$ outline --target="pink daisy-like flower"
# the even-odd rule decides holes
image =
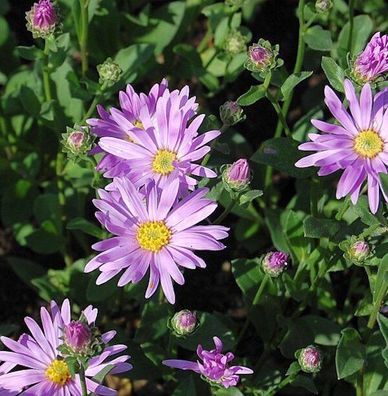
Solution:
[[[197,354],[200,360],[195,362],[175,359],[165,360],[162,363],[167,366],[172,368],[176,368],[184,370],[190,370],[200,374],[210,382],[227,388],[238,385],[239,379],[239,375],[248,374],[252,374],[253,370],[243,366],[229,366],[229,364],[234,358],[234,354],[230,352],[224,354],[222,353],[223,345],[221,340],[217,337],[213,337],[215,349],[208,351],[204,350],[202,346],[198,345],[197,350]]]
[[[160,282],[165,295],[171,304],[175,301],[172,279],[181,285],[185,282],[179,267],[192,268],[206,266],[205,262],[193,253],[193,250],[220,250],[226,247],[218,241],[228,236],[228,228],[222,226],[210,225],[201,226],[196,224],[210,215],[217,207],[216,203],[204,197],[209,189],[198,189],[178,202],[179,180],[174,173],[170,177],[164,188],[160,188],[152,182],[146,186],[144,194],[138,191],[134,184],[126,178],[115,178],[112,184],[116,190],[108,192],[104,190],[99,191],[100,199],[94,200],[94,204],[100,211],[95,214],[97,218],[114,237],[94,244],[93,249],[101,252],[86,265],[85,271],[90,272],[98,268],[102,272],[97,279],[97,284],[101,284],[109,280],[124,270],[118,282],[118,286],[123,286],[130,282],[139,282],[150,269],[150,278],[145,297],[148,298],[154,294]]]
[[[31,334],[23,334],[19,341],[15,341],[7,337],[1,337],[1,341],[11,351],[0,351],[0,360],[9,366],[8,372],[0,376],[0,390],[12,394],[20,394],[20,396],[34,396],[38,395],[57,396],[81,396],[81,386],[78,374],[72,377],[68,367],[57,348],[63,343],[63,330],[71,321],[71,312],[69,300],[65,300],[60,309],[54,301],[51,302],[51,314],[42,306],[41,315],[42,326],[41,328],[33,318],[26,317],[25,322]],[[92,379],[96,375],[108,366],[112,365],[111,374],[126,372],[133,367],[127,362],[129,355],[113,357],[126,349],[125,345],[106,346],[101,354],[90,359],[86,371],[86,383],[88,391],[97,395],[112,396],[116,395],[116,391],[99,384]],[[82,313],[90,325],[94,323],[97,316],[98,311],[89,305]],[[116,335],[115,331],[109,331],[101,336],[103,343],[107,344]],[[15,365],[20,366],[17,370],[12,371]]]
[[[333,115],[341,125],[328,123],[318,120],[312,120],[312,124],[323,133],[319,134],[311,133],[308,137],[313,141],[299,145],[300,150],[317,152],[301,159],[295,165],[299,167],[320,166],[318,175],[323,176],[345,169],[337,185],[337,200],[349,194],[354,205],[357,202],[362,184],[367,180],[369,205],[372,213],[376,213],[379,205],[379,191],[381,190],[386,201],[388,200],[381,186],[379,173],[387,173],[388,157],[388,88],[373,97],[370,84],[365,84],[358,99],[351,81],[346,80],[344,84],[346,97],[349,103],[349,113],[330,87],[325,87],[325,102]]]
[[[198,181],[191,176],[210,177],[216,177],[216,173],[205,167],[195,163],[203,158],[211,150],[206,144],[220,135],[221,131],[213,130],[199,135],[198,130],[204,118],[204,114],[193,118],[197,105],[194,98],[189,98],[189,87],[185,87],[180,91],[171,92],[164,86],[153,98],[148,105],[142,104],[147,102],[147,97],[140,95],[140,105],[134,106],[135,101],[130,99],[129,93],[120,95],[120,101],[124,111],[112,109],[110,114],[100,112],[104,120],[90,120],[89,123],[101,138],[98,144],[100,148],[115,157],[105,157],[103,165],[108,170],[104,176],[126,176],[138,187],[143,186],[149,178],[162,187],[164,187],[169,176],[175,169],[181,182],[181,193],[194,189]],[[134,116],[135,110],[128,111],[134,107],[138,113]],[[132,99],[138,97],[132,91]],[[103,167],[100,162],[99,168]]]

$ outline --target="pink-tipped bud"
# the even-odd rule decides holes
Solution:
[[[244,114],[243,109],[234,101],[228,101],[221,105],[220,108],[220,117],[223,124],[227,126],[235,125],[237,123],[244,120],[246,117]]]
[[[237,191],[242,191],[247,188],[250,182],[251,178],[251,172],[247,159],[240,159],[230,165],[226,166],[222,173],[222,178],[225,186],[228,190]]]
[[[78,151],[82,146],[84,142],[85,138],[85,133],[82,131],[73,131],[68,137],[68,143],[73,149]]]
[[[79,321],[71,321],[67,326],[66,324],[64,331],[65,339],[65,343],[75,351],[80,351],[84,349],[89,345],[91,338],[91,331],[89,327],[85,324]]]
[[[40,37],[45,38],[54,32],[58,24],[58,18],[56,10],[51,0],[39,0],[39,3],[34,3],[30,11],[26,13],[27,25],[27,29],[33,33],[33,37],[36,38]]]
[[[262,261],[263,270],[267,274],[272,277],[278,277],[286,268],[288,264],[289,256],[288,254],[280,251],[270,252],[266,254]]]
[[[302,370],[307,373],[315,373],[320,371],[322,364],[322,355],[320,351],[317,347],[311,345],[299,351],[298,362]]]
[[[249,49],[249,54],[251,61],[257,65],[264,66],[268,63],[271,57],[271,51],[266,48],[258,46],[251,46]]]
[[[176,335],[181,336],[189,335],[195,331],[198,325],[198,321],[196,313],[188,310],[181,310],[174,315],[171,320],[171,325],[172,329]]]
[[[358,262],[362,262],[363,261],[369,256],[370,252],[370,248],[367,242],[361,240],[353,243],[350,247],[348,253],[349,258],[354,261]]]

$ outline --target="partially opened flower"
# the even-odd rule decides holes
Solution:
[[[33,37],[36,38],[40,37],[42,38],[46,38],[50,35],[55,32],[58,24],[58,19],[57,12],[51,0],[39,0],[38,3],[34,3],[30,11],[26,12],[27,29],[33,33]]]
[[[31,334],[24,334],[18,342],[6,337],[1,337],[1,341],[11,351],[0,351],[0,360],[17,367],[16,371],[13,366],[10,371],[0,376],[0,390],[11,393],[24,391],[20,395],[31,396],[36,395],[65,396],[81,395],[81,386],[78,374],[72,377],[68,365],[57,348],[63,343],[63,330],[71,321],[71,312],[69,300],[65,300],[60,309],[55,302],[51,302],[51,314],[42,306],[41,311],[42,328],[33,318],[26,317],[25,322]],[[88,362],[88,366],[86,370],[86,383],[88,392],[92,392],[97,395],[116,395],[116,391],[99,384],[92,378],[110,365],[114,368],[109,373],[121,373],[129,370],[133,367],[127,362],[129,355],[113,357],[126,349],[126,345],[105,346],[116,335],[113,330],[100,336],[103,343],[103,352],[99,355],[92,357]],[[89,324],[94,323],[97,315],[97,310],[90,306],[82,312]]]
[[[363,184],[367,180],[369,205],[373,214],[377,211],[380,199],[379,194],[380,188],[387,202],[388,198],[381,187],[379,173],[387,174],[388,156],[388,88],[373,97],[369,83],[363,86],[359,99],[351,82],[347,79],[344,84],[346,97],[349,103],[349,110],[346,109],[330,87],[325,87],[325,102],[333,115],[338,120],[339,125],[312,119],[312,124],[324,133],[320,134],[310,133],[309,138],[313,141],[299,145],[300,150],[317,152],[301,159],[295,165],[299,167],[320,166],[318,176],[324,176],[340,170],[344,170],[337,187],[337,198],[339,199],[349,194],[354,205],[357,201]]]
[[[195,362],[191,361],[174,359],[168,360],[164,360],[162,363],[167,366],[172,368],[176,368],[184,370],[190,370],[200,374],[211,383],[227,388],[238,385],[239,379],[239,375],[252,374],[253,370],[243,366],[230,366],[230,362],[234,359],[234,354],[230,352],[224,354],[222,353],[223,345],[221,340],[217,337],[212,337],[216,348],[209,351],[204,350],[201,345],[198,345],[197,350],[197,354],[200,359]]]
[[[151,179],[163,188],[166,184],[168,177],[173,171],[177,171],[177,175],[181,183],[181,190],[183,194],[188,190],[193,190],[198,181],[191,176],[210,177],[217,177],[215,172],[197,163],[210,151],[210,147],[205,145],[222,133],[216,129],[199,135],[198,129],[204,119],[204,115],[200,115],[189,121],[193,117],[195,105],[194,98],[189,98],[189,90],[187,86],[180,91],[171,92],[166,88],[163,93],[158,97],[154,106],[154,113],[146,106],[141,107],[139,114],[135,121],[130,121],[126,114],[112,108],[110,118],[116,122],[114,128],[116,135],[118,130],[121,136],[112,136],[110,129],[103,130],[104,135],[99,142],[99,147],[123,161],[126,169],[115,166],[120,171],[114,173],[110,172],[105,175],[125,175],[138,187],[143,186],[147,180]],[[141,123],[141,127],[136,127],[136,121]],[[147,101],[144,96],[143,101]]]
[[[198,189],[178,202],[179,181],[173,173],[163,189],[152,183],[148,185],[144,193],[138,191],[134,184],[125,178],[116,178],[110,187],[113,191],[99,190],[100,199],[94,200],[94,204],[100,211],[95,214],[98,219],[115,237],[94,244],[93,249],[101,252],[86,265],[85,271],[90,272],[98,268],[101,272],[96,284],[103,284],[124,270],[118,282],[119,287],[131,282],[139,282],[149,269],[150,275],[146,296],[147,299],[155,293],[160,281],[163,290],[169,302],[174,304],[175,298],[172,280],[182,285],[185,281],[180,267],[193,269],[197,267],[205,268],[206,263],[192,252],[196,250],[222,250],[225,246],[217,240],[228,237],[227,227],[212,225],[196,225],[210,215],[217,207],[216,203],[204,197],[209,189]]]
[[[388,35],[382,35],[378,31],[370,40],[361,54],[359,54],[353,63],[352,67],[351,74],[355,81],[359,82],[361,84],[373,81],[388,71]]]

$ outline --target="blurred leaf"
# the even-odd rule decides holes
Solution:
[[[386,346],[382,352],[381,352],[384,359],[385,364],[388,368],[388,318],[381,314],[379,314],[377,319],[381,333],[383,336],[386,343]]]
[[[80,217],[76,217],[76,218],[70,220],[67,224],[66,228],[72,230],[78,230],[95,237],[99,239],[102,239],[106,237],[106,232],[102,229],[91,222],[85,219]]]
[[[9,37],[9,32],[10,32],[8,24],[5,18],[1,16],[0,17],[0,46],[4,45],[8,39]]]
[[[244,205],[251,202],[257,198],[263,195],[263,191],[261,190],[251,190],[244,193],[240,196],[239,201],[240,205]]]
[[[215,396],[244,396],[243,394],[238,388],[234,387],[231,387],[227,389],[220,389],[215,392]]]
[[[42,266],[30,260],[15,256],[11,256],[6,259],[12,269],[18,276],[21,279],[29,286],[31,286],[31,280],[38,277],[43,276],[46,272]]]
[[[305,375],[298,375],[295,379],[291,384],[294,387],[300,387],[314,394],[318,394],[318,390],[315,385],[313,379]]]
[[[51,194],[43,194],[38,196],[35,200],[33,204],[34,214],[37,220],[41,224],[47,220],[51,220],[55,225],[57,233],[59,233],[61,229],[62,225],[61,215],[61,211],[57,195]]]
[[[287,98],[297,85],[299,84],[306,79],[310,77],[313,73],[312,71],[308,72],[307,71],[303,71],[297,74],[291,74],[282,85],[281,87],[281,91],[283,95],[283,98]]]
[[[35,252],[41,254],[52,254],[60,251],[63,245],[63,239],[54,233],[41,228],[36,230],[30,234],[26,237],[27,245]]]
[[[260,271],[261,264],[259,259],[236,259],[232,261],[232,271],[235,278],[237,284],[242,291],[245,297],[251,302],[255,295],[263,278],[263,274],[261,270]]]
[[[340,333],[342,334],[339,343],[337,347],[335,360],[336,366],[337,375],[339,379],[346,378],[360,370],[364,366],[365,358],[365,346],[361,342],[361,338],[359,334],[355,329],[351,328],[346,328]]]
[[[117,286],[117,278],[115,277],[109,281],[99,285],[96,284],[96,279],[101,274],[97,273],[92,275],[89,281],[86,292],[86,297],[88,301],[93,302],[100,302],[105,301],[116,293],[120,291]]]
[[[344,92],[344,88],[343,86],[345,78],[345,72],[332,58],[328,57],[322,57],[322,61],[321,65],[329,82],[333,88],[340,92]]]
[[[40,49],[35,46],[28,47],[26,46],[18,46],[17,48],[16,46],[16,51],[17,55],[24,59],[33,61],[38,59],[42,59],[44,56],[44,52]]]
[[[386,196],[388,196],[388,174],[382,173],[380,173],[379,176],[380,176],[381,186]]]
[[[308,216],[303,222],[304,228],[304,236],[311,238],[323,238],[321,237],[329,238],[332,240],[339,230],[340,230],[341,226],[340,222],[332,219],[321,218],[317,218],[312,216]]]
[[[250,88],[247,92],[242,95],[237,99],[237,103],[241,106],[248,106],[254,104],[265,96],[266,91],[263,85],[254,85],[250,87]]]
[[[323,29],[320,25],[316,25],[309,28],[305,34],[304,39],[306,43],[311,49],[319,51],[330,51],[333,45],[330,31]]]

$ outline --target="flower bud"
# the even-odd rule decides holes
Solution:
[[[196,313],[188,310],[183,310],[178,312],[172,317],[171,322],[171,327],[174,332],[177,336],[185,336],[190,334],[194,332],[198,326],[198,322]]]
[[[106,83],[106,85],[111,86],[118,82],[122,73],[122,71],[119,65],[112,60],[111,58],[107,58],[103,63],[97,66],[97,70],[99,74],[99,83],[102,84]]]
[[[297,352],[298,358],[298,362],[302,370],[307,373],[315,373],[320,371],[322,363],[322,355],[320,351],[317,347],[311,345],[305,348],[304,348]]]
[[[91,331],[89,327],[85,324],[80,321],[72,321],[67,325],[65,326],[64,333],[65,338],[64,339],[66,344],[74,351],[78,352],[88,347],[91,340]]]
[[[240,53],[245,52],[247,48],[246,45],[247,40],[245,36],[241,34],[242,33],[237,30],[232,30],[228,35],[225,41],[224,48],[225,51],[231,55],[236,55]]]
[[[267,274],[272,277],[278,277],[286,268],[288,264],[289,256],[288,254],[280,251],[270,252],[265,255],[262,261],[263,270]]]
[[[39,0],[39,3],[34,3],[30,11],[26,12],[27,29],[32,32],[34,38],[46,38],[55,32],[55,31],[58,26],[58,14],[51,0]]]
[[[329,11],[332,8],[333,4],[331,0],[317,0],[315,4],[315,8],[318,13],[325,13]]]
[[[370,253],[370,249],[368,243],[362,240],[359,240],[350,245],[348,252],[348,256],[351,261],[358,262],[362,262],[368,257]]]
[[[269,72],[270,70],[280,66],[284,63],[282,60],[277,58],[279,51],[279,45],[272,46],[269,41],[264,40],[260,39],[258,43],[253,45],[249,47],[248,54],[248,58],[245,64],[245,68],[251,71],[265,74]]]
[[[67,132],[64,134],[62,134],[62,141],[63,151],[66,152],[69,158],[73,159],[81,157],[87,153],[92,147],[92,144],[94,139],[91,135],[87,127],[80,127],[76,125],[74,128],[67,128]]]
[[[234,125],[241,121],[243,121],[246,117],[244,113],[242,108],[237,104],[237,102],[232,101],[228,101],[221,105],[220,108],[220,116],[221,120],[224,125],[229,126]]]
[[[247,159],[239,159],[239,160],[230,165],[225,166],[222,172],[222,178],[225,188],[232,191],[240,192],[246,189],[250,183],[251,177],[251,171]]]

